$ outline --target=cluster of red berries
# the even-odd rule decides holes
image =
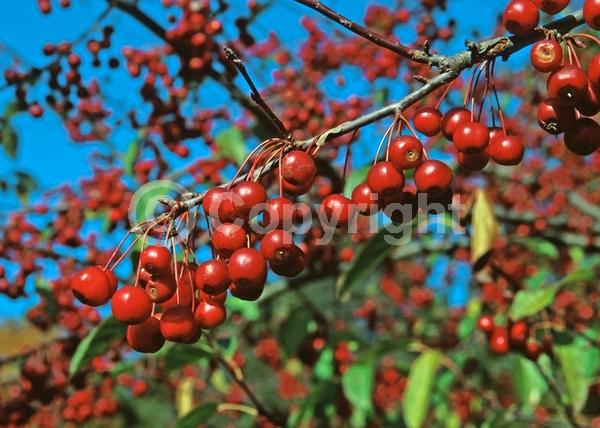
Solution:
[[[52,4],[51,0],[37,0],[39,10],[44,14],[49,14],[52,10]],[[70,5],[71,1],[69,0],[59,0],[58,2],[60,6],[64,8],[68,8]]]
[[[507,354],[510,350],[521,353],[526,357],[535,361],[544,352],[551,353],[551,336],[544,336],[542,343],[535,338],[535,331],[532,331],[526,321],[520,320],[512,323],[507,327],[500,325],[496,325],[493,318],[488,315],[483,315],[478,319],[477,324],[478,329],[486,334],[488,338],[490,349],[495,353],[499,355]]]

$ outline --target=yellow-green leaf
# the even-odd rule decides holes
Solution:
[[[484,190],[482,189],[476,189],[474,196],[474,200],[472,210],[471,252],[471,261],[476,271],[483,267],[492,248],[497,237],[498,231],[498,223],[494,213],[493,207]]]
[[[408,428],[419,428],[422,426],[428,411],[431,393],[434,381],[434,377],[440,363],[442,355],[439,351],[431,350],[425,351],[412,363],[402,405],[404,421]]]

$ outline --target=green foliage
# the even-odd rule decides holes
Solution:
[[[442,357],[441,353],[433,350],[426,350],[414,361],[411,367],[407,386],[404,395],[404,399],[402,405],[404,420],[408,428],[420,428],[424,421],[428,411],[431,393],[434,383],[434,378]]]
[[[312,315],[305,308],[299,307],[291,312],[287,319],[284,321],[279,329],[278,339],[281,346],[287,355],[293,355],[297,350],[305,338],[308,332],[309,323],[312,321]]]
[[[213,403],[203,403],[192,410],[187,414],[176,421],[174,428],[195,428],[202,424],[206,423],[217,411],[217,404]]]
[[[222,155],[234,161],[237,165],[241,165],[246,156],[247,150],[243,134],[237,127],[232,127],[218,133],[215,137],[215,142],[219,147]]]
[[[79,344],[70,362],[69,372],[72,377],[75,374],[96,356],[104,355],[115,342],[123,339],[126,331],[126,326],[112,317],[108,317],[88,333],[88,334]]]
[[[365,360],[351,365],[342,377],[342,388],[347,399],[358,409],[365,411],[371,411],[373,407],[372,400],[372,395],[375,367],[375,362],[373,354],[369,354]]]

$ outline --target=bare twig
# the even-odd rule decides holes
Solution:
[[[261,96],[253,81],[249,75],[243,62],[235,52],[230,48],[224,45],[223,48],[226,58],[231,61],[247,82],[252,92],[251,97],[256,104],[263,109],[269,118],[278,129],[282,137],[287,137],[289,133],[282,122],[264,100]]]

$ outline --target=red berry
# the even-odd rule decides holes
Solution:
[[[247,235],[245,229],[241,226],[235,223],[222,223],[216,227],[211,236],[211,243],[214,250],[223,258],[227,258],[235,251],[246,246],[247,244]]]
[[[260,245],[260,252],[265,259],[270,262],[283,262],[288,258],[294,244],[291,234],[281,229],[277,229],[267,233],[262,239]]]
[[[499,326],[495,326],[491,334],[490,341],[490,346],[493,352],[497,354],[504,354],[508,353],[510,349],[509,344],[508,336],[506,328]]]
[[[364,182],[355,187],[352,193],[352,202],[355,204],[356,208],[361,214],[368,215],[372,214],[378,211],[378,202],[377,195],[371,190],[366,182]]]
[[[340,194],[332,194],[323,199],[321,208],[327,220],[331,225],[334,224],[339,228],[346,226],[354,214],[352,201]]]
[[[197,288],[208,294],[213,295],[224,293],[229,288],[231,281],[227,264],[221,260],[212,259],[200,264],[197,268],[195,274],[195,283]]]
[[[471,122],[466,122],[458,126],[453,134],[453,143],[459,151],[468,152],[478,152],[484,150],[487,146],[489,142],[489,133],[488,128],[480,123],[469,121]]]
[[[44,111],[42,107],[37,103],[32,103],[29,108],[29,112],[34,118],[38,118],[42,116]]]
[[[174,342],[183,342],[189,340],[190,337],[194,335],[196,327],[194,315],[191,308],[180,306],[167,309],[162,315],[160,319],[160,331],[162,335],[166,340]]]
[[[298,246],[294,245],[291,250],[289,256],[284,260],[280,262],[276,261],[273,261],[269,263],[271,269],[276,275],[287,277],[294,277],[303,272],[306,267],[306,257],[304,251]]]
[[[203,209],[206,215],[222,223],[229,222],[233,222],[237,217],[234,203],[233,194],[232,192],[219,187],[216,187],[211,189],[206,193],[202,202]]]
[[[492,317],[488,315],[483,315],[478,319],[477,324],[477,328],[481,331],[485,333],[492,333],[493,330],[495,326],[494,321]]]
[[[127,326],[126,339],[130,347],[136,351],[144,353],[154,353],[161,349],[165,341],[160,331],[160,321],[155,317],[150,317],[140,324]]]
[[[537,360],[541,354],[543,350],[542,346],[541,345],[538,341],[534,340],[528,340],[525,345],[524,354],[527,358],[533,361]]]
[[[147,283],[145,287],[146,291],[154,303],[161,303],[165,302],[171,298],[176,292],[177,286],[175,279],[172,274],[166,274],[168,275],[153,276]]]
[[[511,33],[517,35],[526,35],[530,33],[538,26],[540,17],[538,8],[536,6],[531,0],[512,0],[505,9],[502,16],[504,27]]]
[[[226,310],[223,304],[213,300],[209,300],[205,301],[201,301],[196,308],[194,314],[197,325],[203,329],[212,329],[224,323],[226,319]]]
[[[189,268],[182,268],[178,282],[177,290],[171,298],[165,302],[161,303],[161,309],[166,310],[175,306],[184,306],[191,307],[193,301],[195,289],[195,267],[190,266]]]
[[[573,65],[564,65],[549,76],[547,84],[548,97],[559,100],[562,104],[573,106],[583,98],[588,86],[588,80],[586,75],[581,68]]]
[[[588,65],[587,74],[589,80],[592,85],[600,86],[600,53],[596,53]]]
[[[557,70],[562,65],[563,57],[563,50],[560,44],[555,40],[547,39],[549,40],[540,40],[534,44],[530,52],[530,60],[534,68],[539,71],[545,73]]]
[[[537,7],[544,12],[551,15],[554,15],[560,12],[568,6],[570,0],[533,0]]]
[[[401,192],[405,181],[403,173],[397,170],[392,162],[386,161],[382,161],[372,166],[368,172],[366,181],[370,189],[377,194],[384,196],[389,196]]]
[[[233,192],[240,197],[240,201],[236,201],[235,208],[238,216],[245,219],[250,217],[251,211],[253,217],[259,214],[260,211],[255,207],[266,203],[267,199],[266,191],[262,185],[256,182],[250,181],[242,181],[233,188]]]
[[[91,266],[85,268],[74,275],[71,280],[70,285],[73,295],[81,302],[90,306],[99,306],[108,302],[113,294],[113,285],[103,270],[100,266]]]
[[[471,172],[475,172],[483,170],[487,165],[489,161],[490,156],[487,150],[479,152],[458,152],[457,155],[458,164],[467,171]]]
[[[451,169],[443,162],[436,160],[426,160],[416,169],[414,179],[419,193],[426,193],[432,196],[438,196],[447,192],[451,187],[453,179],[453,174]]]
[[[282,180],[283,182],[283,191],[288,194],[294,195],[295,196],[299,196],[308,193],[311,189],[313,185],[313,181],[309,181],[303,184],[299,185],[295,185],[288,182],[286,180]]]
[[[577,103],[575,107],[582,115],[587,116],[595,116],[600,110],[600,90],[598,86],[594,86],[590,82],[586,91],[583,98]]]
[[[104,272],[108,280],[111,291],[111,297],[116,291],[118,287],[118,280],[116,276],[112,270],[107,270],[104,271]],[[0,277],[2,277],[2,275],[0,272]]]
[[[445,113],[442,119],[441,126],[442,132],[447,139],[451,140],[453,139],[453,135],[458,126],[464,123],[471,121],[471,112],[464,108],[460,107],[456,107],[451,109]]]
[[[423,107],[418,110],[413,117],[413,121],[415,129],[419,132],[429,137],[432,137],[440,133],[441,127],[442,116],[440,112],[437,108]]]
[[[142,267],[148,272],[153,275],[160,274],[165,274],[171,272],[171,253],[166,247],[158,246],[149,246],[142,251],[140,255],[140,262]]]
[[[389,149],[389,159],[396,169],[401,170],[412,169],[419,165],[423,159],[423,147],[420,141],[416,138],[412,136],[402,136],[391,142]]]
[[[585,0],[583,6],[583,16],[585,21],[592,29],[596,30],[600,30],[600,0]]]
[[[281,167],[281,173],[284,179],[289,183],[293,185],[300,186],[313,181],[317,172],[317,167],[312,157],[306,152],[299,150],[293,150],[285,155],[282,160]]]
[[[240,285],[233,283],[230,289],[231,295],[239,299],[249,301],[254,301],[258,299],[262,294],[264,290],[264,284],[250,285]]]
[[[540,127],[550,134],[557,135],[571,129],[575,125],[576,119],[576,113],[574,108],[562,105],[558,100],[548,99],[538,105],[537,120]]]
[[[591,154],[597,150],[600,146],[600,125],[591,118],[584,117],[577,120],[574,127],[565,133],[564,140],[567,148],[574,153],[580,156],[586,156]]]
[[[507,166],[519,164],[522,160],[524,155],[524,146],[521,139],[515,136],[501,136],[491,140],[489,147],[489,155],[498,164]]]
[[[127,324],[137,324],[141,323],[149,318],[152,311],[152,302],[150,298],[143,288],[132,286],[124,286],[115,293],[111,301],[111,307],[113,316],[118,320]]]
[[[229,260],[229,276],[234,284],[238,287],[254,287],[264,285],[267,275],[267,269],[264,257],[257,251],[251,248],[245,248],[235,251]]]
[[[529,333],[529,329],[527,323],[523,321],[516,321],[510,328],[510,342],[518,346],[523,345],[527,339]]]
[[[418,212],[418,202],[417,197],[413,192],[405,191],[384,200],[381,207],[385,215],[389,217],[395,224],[406,224],[412,221],[416,216]]]
[[[224,292],[220,294],[214,295],[210,295],[205,293],[201,290],[198,291],[198,296],[197,303],[202,302],[200,301],[212,300],[216,301],[222,304],[224,304],[227,298],[227,292]]]
[[[301,220],[298,210],[295,207],[293,202],[288,199],[283,197],[275,198],[268,201],[263,214],[264,223],[265,227],[285,229],[289,229],[297,222]]]

